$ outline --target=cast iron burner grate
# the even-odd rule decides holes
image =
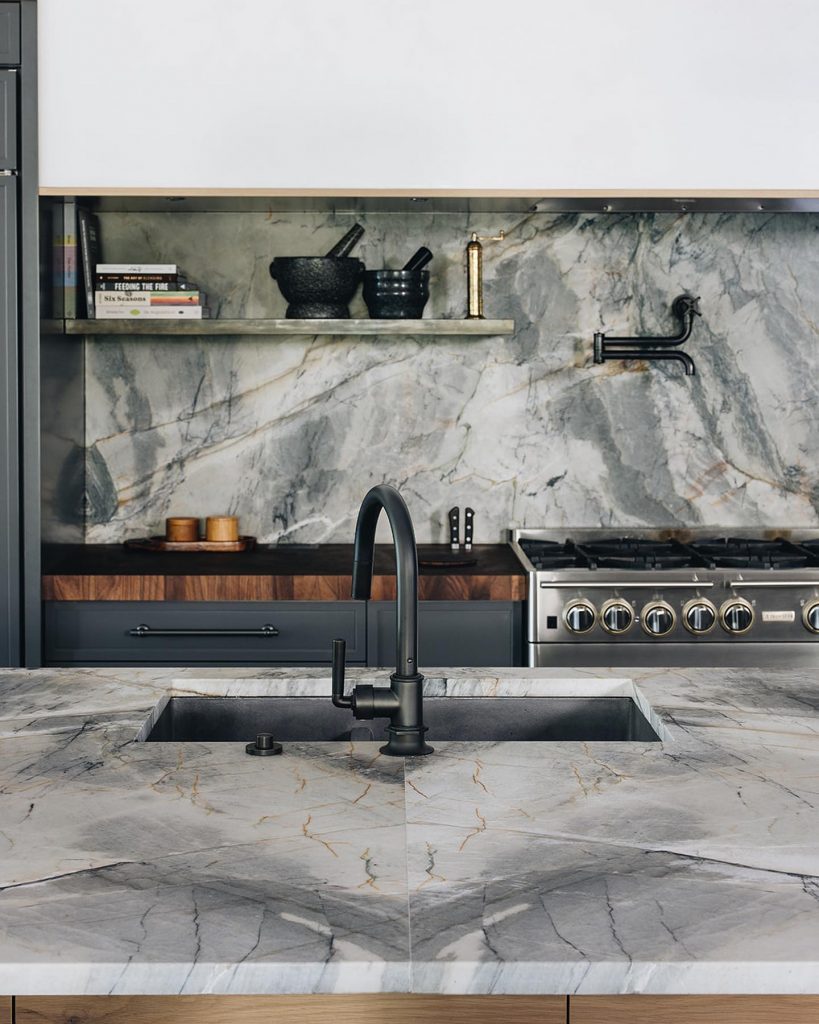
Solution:
[[[783,569],[804,568],[812,563],[812,553],[804,549],[806,545],[797,545],[783,539],[766,540],[728,537],[708,539],[693,543],[691,547],[708,566],[714,568]],[[818,550],[814,557],[819,557]]]
[[[819,539],[814,540],[808,540],[800,541],[798,545],[794,545],[807,553],[810,566],[819,566]]]
[[[774,569],[796,569],[819,565],[819,539],[795,543],[781,538],[761,539],[717,537],[686,543],[674,539],[662,540],[622,537],[613,537],[579,543],[568,539],[564,542],[524,539],[519,542],[536,570],[555,570],[571,568],[655,571],[691,568]]]
[[[577,552],[571,542],[562,543],[558,542],[522,539],[519,544],[536,570],[548,570],[577,567],[583,564],[578,561]]]
[[[633,538],[605,538],[599,541],[578,544],[577,549],[589,569],[610,568],[626,570],[657,570],[686,568],[699,563],[691,549],[673,539],[665,541]]]
[[[523,539],[519,543],[536,570],[553,570],[568,568],[637,570],[641,571],[684,568],[704,565],[691,548],[675,540],[662,541],[633,538],[605,538],[598,541],[578,543],[572,541],[558,542]]]

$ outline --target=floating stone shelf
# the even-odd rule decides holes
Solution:
[[[85,320],[66,320],[64,333],[68,335],[109,335],[152,336],[165,335],[208,336],[245,335],[264,336],[323,335],[415,336],[487,336],[512,335],[516,323],[510,319],[494,320],[448,319],[385,320],[363,319],[214,319],[194,320],[152,319],[123,319]]]

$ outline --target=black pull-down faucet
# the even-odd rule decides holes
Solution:
[[[423,704],[422,693],[424,676],[418,672],[417,655],[418,569],[417,550],[412,520],[406,504],[397,490],[389,485],[379,485],[372,488],[363,499],[356,524],[352,592],[353,599],[369,600],[371,592],[376,525],[382,509],[386,512],[391,527],[395,552],[397,579],[396,627],[397,639],[396,671],[391,675],[389,688],[358,684],[349,696],[344,695],[346,644],[344,640],[333,640],[332,683],[332,700],[335,707],[351,709],[356,719],[389,718],[388,741],[381,749],[382,753],[393,756],[411,756],[429,754],[434,749],[424,742]]]

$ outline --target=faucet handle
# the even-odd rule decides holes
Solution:
[[[352,708],[352,699],[344,695],[345,679],[346,639],[334,639],[332,643],[332,702],[334,706],[341,708]]]

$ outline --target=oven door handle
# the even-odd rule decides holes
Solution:
[[[604,583],[584,581],[540,581],[540,588],[546,589],[646,589],[658,591],[670,589],[712,588],[715,584],[711,581],[698,581],[684,582],[676,581],[664,582],[657,580],[650,582],[633,582],[613,581]]]
[[[792,580],[768,580],[762,581],[742,580],[730,581],[728,585],[732,588],[737,589],[770,588],[819,587],[819,580],[815,580],[794,579]]]

